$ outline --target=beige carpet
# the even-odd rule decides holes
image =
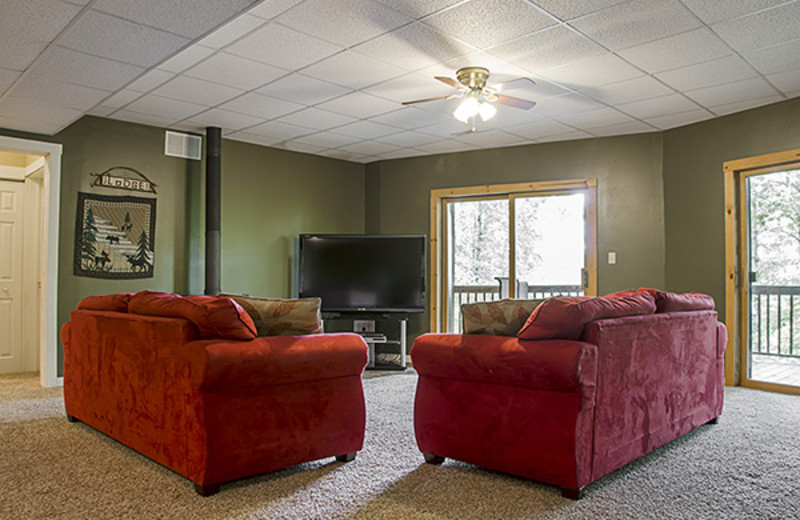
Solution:
[[[0,377],[0,519],[339,519],[592,519],[800,519],[800,398],[737,388],[727,390],[725,411],[718,424],[705,426],[589,486],[586,498],[576,502],[562,498],[556,488],[448,460],[441,467],[424,464],[414,442],[411,415],[416,374],[410,371],[365,379],[368,414],[366,444],[354,462],[342,465],[332,458],[224,485],[218,494],[208,498],[197,497],[190,482],[82,424],[71,424],[65,420],[60,389],[42,389],[33,375]]]

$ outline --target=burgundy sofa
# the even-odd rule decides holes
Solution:
[[[414,421],[417,442],[428,463],[441,463],[446,457],[559,486],[565,497],[580,498],[586,485],[703,424],[716,421],[723,407],[725,326],[718,322],[710,297],[695,294],[680,295],[657,291],[632,294],[624,293],[607,298],[549,300],[535,310],[517,337],[459,334],[429,334],[418,337],[410,353],[419,377],[415,400]]]
[[[302,336],[255,337],[255,326],[247,314],[232,300],[222,297],[182,297],[161,293],[142,292],[135,295],[114,295],[85,298],[60,331],[64,347],[64,395],[67,417],[89,425],[193,481],[197,492],[204,496],[217,492],[220,483],[331,456],[341,461],[351,461],[364,442],[365,409],[361,375],[367,361],[367,344],[356,334],[318,334]]]

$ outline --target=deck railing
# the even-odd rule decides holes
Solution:
[[[460,308],[462,304],[497,300],[501,298],[499,284],[487,285],[454,286],[450,303],[451,331],[461,332],[461,313]],[[582,287],[575,285],[529,285],[527,294],[515,296],[522,299],[542,299],[554,296],[577,296],[582,295]]]
[[[750,351],[755,354],[800,358],[800,311],[800,286],[776,286],[755,285],[751,287],[750,330]]]

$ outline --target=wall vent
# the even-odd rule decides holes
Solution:
[[[196,160],[200,160],[202,155],[202,137],[194,135],[171,131],[166,131],[165,138],[165,148],[164,153],[168,156],[177,157]]]

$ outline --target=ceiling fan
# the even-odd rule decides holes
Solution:
[[[496,103],[524,110],[528,110],[535,106],[536,102],[501,94],[500,87],[519,81],[534,82],[528,78],[519,78],[498,86],[488,86],[489,70],[483,67],[464,67],[456,71],[456,79],[444,76],[435,76],[436,79],[458,90],[449,95],[435,97],[403,102],[403,106],[439,100],[458,98],[464,98],[453,114],[455,118],[467,124],[472,120],[472,131],[475,131],[475,117],[479,115],[484,122],[496,115],[496,110],[490,103]]]

